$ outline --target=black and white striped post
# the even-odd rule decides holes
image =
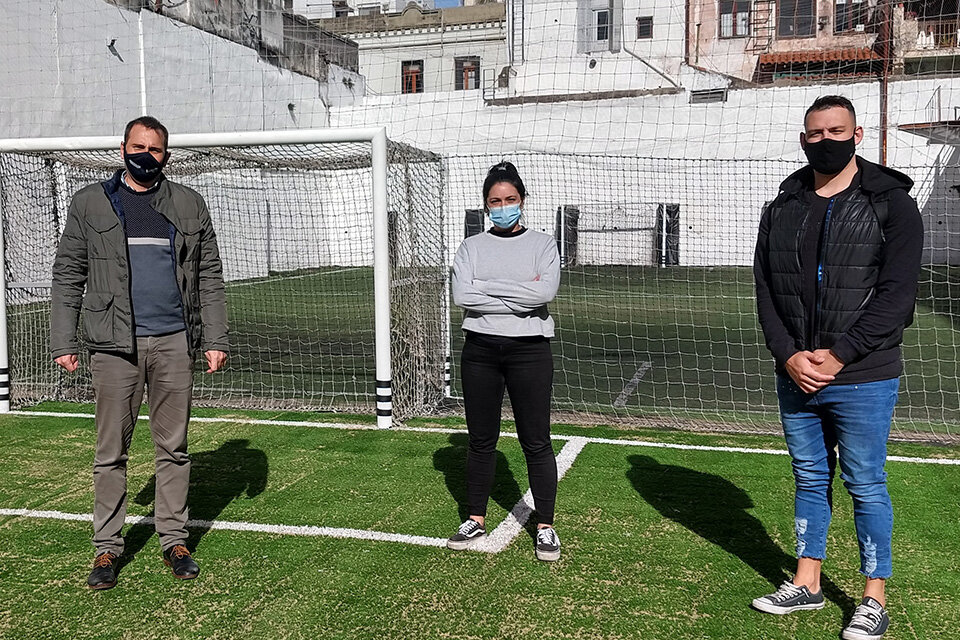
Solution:
[[[392,396],[391,389],[392,373],[390,347],[391,328],[390,309],[389,221],[388,216],[387,163],[387,141],[385,129],[377,129],[370,139],[371,144],[373,203],[375,328],[376,380],[376,407],[377,425],[381,428],[390,428],[392,424]]]
[[[0,413],[6,413],[10,411],[10,384],[9,365],[7,319],[7,289],[5,265],[4,227],[3,222],[4,212],[0,209]]]

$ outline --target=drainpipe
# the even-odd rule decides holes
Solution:
[[[879,36],[880,41],[881,69],[880,114],[880,132],[881,136],[880,147],[880,164],[885,166],[887,162],[888,140],[888,121],[889,101],[888,97],[890,68],[891,64],[893,30],[892,29],[892,9],[890,0],[880,0],[880,6],[883,12],[881,16],[881,26]]]

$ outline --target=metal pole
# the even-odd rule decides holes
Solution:
[[[390,275],[389,232],[387,186],[387,141],[385,129],[380,129],[372,139],[374,265],[375,329],[376,381],[376,405],[377,425],[381,428],[389,428],[392,424],[392,403],[391,382],[392,376],[390,346],[391,323],[390,314]]]
[[[140,99],[141,115],[147,115],[146,82],[145,73],[145,50],[144,41],[143,18],[143,11],[142,8],[138,14],[139,59],[140,85]]]

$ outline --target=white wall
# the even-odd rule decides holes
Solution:
[[[580,93],[591,91],[636,90],[672,87],[677,78],[683,58],[684,18],[683,1],[656,2],[652,0],[624,0],[620,20],[623,28],[619,52],[601,51],[578,53],[578,0],[560,2],[556,0],[523,0],[524,42],[523,63],[516,66],[515,93],[520,95]],[[653,39],[637,39],[636,20],[638,16],[654,16]]]
[[[0,137],[25,137],[63,135],[103,135],[121,132],[125,123],[141,113],[138,14],[98,0],[73,0],[69,3],[50,0],[25,3],[6,3],[0,13]],[[318,81],[280,68],[260,59],[255,51],[148,11],[142,11],[147,112],[159,118],[174,132],[226,131],[326,126],[328,113],[319,97]],[[295,104],[296,123],[287,105]],[[116,55],[107,47],[111,42]]]
[[[798,140],[805,108],[818,96],[842,92],[857,105],[866,136],[859,153],[872,161],[879,160],[879,83],[864,82],[835,86],[808,86],[731,90],[725,103],[691,105],[687,94],[575,102],[487,106],[481,101],[449,94],[415,101],[403,95],[368,98],[362,106],[331,111],[334,126],[356,126],[372,122],[386,124],[390,138],[449,156],[444,217],[448,225],[448,251],[454,251],[462,238],[464,209],[480,206],[480,185],[487,168],[503,157],[516,160],[531,192],[527,210],[529,225],[553,234],[556,207],[564,204],[679,203],[681,207],[681,264],[749,264],[762,205],[776,195],[779,182],[805,162]],[[898,124],[925,121],[926,104],[939,86],[944,104],[960,104],[960,78],[895,81],[890,84],[890,119],[888,164],[909,173],[918,184],[913,191],[923,212],[928,236],[928,260],[959,262],[960,205],[949,185],[960,184],[955,158],[940,145],[926,145],[922,138],[896,130]]]

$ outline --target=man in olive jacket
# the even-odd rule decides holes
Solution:
[[[190,464],[187,452],[187,428],[191,406],[193,362],[198,349],[204,352],[209,374],[223,367],[228,349],[225,295],[217,240],[205,202],[197,192],[166,179],[161,170],[169,157],[167,129],[157,120],[146,115],[127,124],[121,153],[125,166],[109,180],[82,188],[73,198],[53,269],[51,324],[51,349],[54,360],[70,373],[78,367],[77,327],[80,313],[91,357],[91,372],[96,401],[97,444],[94,465],[94,530],[95,562],[87,583],[92,589],[108,589],[116,584],[117,560],[123,550],[121,531],[126,516],[126,469],[127,455],[146,383],[150,408],[150,426],[156,452],[156,526],[165,562],[178,579],[194,579],[200,570],[186,547]]]

